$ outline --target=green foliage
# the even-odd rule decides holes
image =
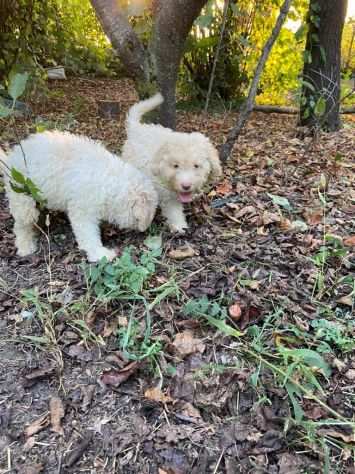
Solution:
[[[211,301],[206,297],[201,297],[203,298],[189,300],[184,306],[183,311],[186,316],[198,317],[203,316],[209,316],[220,320],[224,320],[227,316],[227,312],[226,308],[221,305],[219,301]]]
[[[147,317],[147,324],[145,326],[144,337],[141,333],[141,328],[139,322],[133,318],[133,313],[129,320],[128,326],[120,328],[117,333],[118,339],[118,345],[127,359],[132,360],[154,359],[155,356],[160,352],[162,347],[160,341],[155,341],[151,339],[151,327],[149,317],[149,313]]]
[[[349,18],[347,22],[345,23],[343,33],[341,47],[341,52],[342,68],[343,72],[354,73],[355,71],[355,18]]]
[[[318,346],[317,350],[321,352],[326,352],[331,351],[333,347],[344,352],[353,351],[355,348],[355,341],[353,337],[347,335],[347,326],[336,321],[332,321],[322,318],[320,319],[316,319],[311,322],[311,326],[315,331],[314,337],[316,341],[320,341],[322,343]],[[351,334],[350,330],[348,334]]]
[[[45,207],[46,201],[42,196],[40,190],[31,179],[26,177],[20,172],[14,168],[11,168],[11,178],[10,185],[12,190],[17,193],[24,194],[30,196],[38,203],[41,208]]]
[[[27,82],[29,77],[28,73],[24,73],[22,74],[18,73],[14,75],[13,75],[11,79],[9,84],[8,89],[9,94],[13,100],[14,103],[25,91],[26,85]]]
[[[111,47],[98,22],[89,0],[14,0],[8,9],[0,33],[0,43],[2,47],[0,51],[0,76],[6,76],[12,71],[18,72],[25,71],[31,72],[32,80],[45,76],[44,68],[60,64],[66,67],[67,71],[80,74],[93,72],[97,74],[111,74],[113,65],[117,71],[118,64]]]
[[[98,298],[103,299],[143,299],[140,295],[143,289],[144,285],[155,272],[156,259],[161,255],[161,248],[144,251],[141,255],[138,261],[135,261],[132,255],[132,246],[124,249],[122,256],[116,259],[112,263],[108,263],[105,257],[96,265],[84,265],[84,269],[88,284]]]
[[[11,188],[14,192],[31,196],[36,202],[40,208],[44,207],[46,202],[43,198],[40,190],[32,180],[24,175],[18,170],[13,167],[9,169],[6,164],[0,160],[0,164],[2,164],[6,172],[9,171],[10,184]],[[12,107],[10,108],[4,106],[0,107],[0,118],[6,118],[12,115],[17,99],[24,93],[28,79],[28,73],[24,73],[22,74],[15,74],[11,75],[8,87],[8,92],[12,100]],[[22,149],[24,164],[27,168],[26,157]]]
[[[231,2],[227,17],[223,44],[218,62],[212,95],[224,101],[239,100],[245,95],[263,47],[273,28],[281,2],[269,0],[265,2],[260,2],[253,0],[242,0],[237,3]],[[189,38],[180,77],[180,87],[183,93],[200,101],[204,99],[206,95],[220,33],[222,21],[223,2],[210,0],[200,16],[196,21]],[[258,92],[257,102],[262,103],[282,104],[292,102],[299,85],[298,77],[302,67],[302,54],[304,46],[306,27],[302,26],[295,35],[286,25],[282,30],[274,46],[262,75]],[[305,14],[307,6],[307,0],[296,0],[289,16],[294,22],[299,21]]]
[[[340,258],[344,257],[347,253],[346,249],[343,245],[342,240],[338,237],[328,234],[324,235],[324,245],[320,247],[320,248],[316,254],[312,259],[313,263],[318,267],[324,268],[327,263],[329,263],[329,259],[336,258]]]

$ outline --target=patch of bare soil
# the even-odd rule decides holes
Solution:
[[[225,166],[225,178],[187,209],[190,230],[184,238],[171,236],[158,216],[150,234],[162,233],[162,254],[148,283],[152,302],[155,288],[173,280],[179,288],[178,295],[173,292],[152,305],[149,348],[159,341],[160,349],[153,357],[129,358],[126,353],[138,353],[121,340],[142,341],[148,330],[143,305],[117,299],[101,305],[89,291],[82,266],[83,256],[78,252],[65,215],[51,215],[49,228],[43,222],[39,251],[32,257],[20,258],[15,255],[12,223],[4,193],[0,193],[0,470],[4,473],[35,474],[39,473],[210,474],[258,473],[295,474],[354,472],[354,381],[355,377],[354,336],[355,210],[353,122],[349,118],[340,132],[321,136],[315,141],[297,139],[294,118],[254,113],[236,146],[232,158]],[[23,137],[40,126],[55,126],[103,140],[111,150],[118,151],[124,139],[124,114],[136,98],[130,82],[78,79],[51,85],[47,99],[31,103],[35,119],[16,119],[17,137]],[[206,119],[197,114],[180,112],[178,129],[203,131],[217,144],[221,143],[235,115],[211,115]],[[105,243],[122,250],[132,244],[135,257],[145,248],[144,236],[106,226],[103,230]],[[118,121],[99,119],[96,106],[99,99],[119,100],[121,111]],[[194,317],[194,310],[186,311],[185,303],[217,304],[207,318]],[[2,147],[16,142],[12,125],[1,123]],[[323,358],[309,363],[303,349],[317,352]],[[76,316],[65,310],[77,301]],[[290,398],[290,386],[297,401],[296,410]],[[36,297],[22,291],[36,288]],[[297,406],[304,412],[297,420]],[[137,323],[132,329],[132,313]],[[298,392],[300,384],[307,392]]]

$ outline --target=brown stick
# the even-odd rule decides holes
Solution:
[[[291,6],[293,0],[285,0],[282,6],[278,17],[272,32],[265,44],[258,62],[250,88],[247,100],[243,105],[236,124],[234,128],[232,128],[228,134],[227,139],[223,146],[221,147],[220,154],[221,160],[225,160],[229,157],[235,143],[251,112],[252,112],[254,104],[260,77],[271,50],[278,36]]]
[[[207,113],[208,108],[211,95],[214,81],[215,77],[215,73],[223,40],[227,16],[230,0],[224,0],[223,16],[219,39],[215,55],[210,79],[208,89],[205,105],[204,112]]]
[[[268,113],[290,114],[297,114],[299,113],[299,109],[292,107],[271,106],[265,105],[256,105],[253,107],[253,111],[257,112]],[[340,113],[345,114],[351,114],[355,113],[355,107],[344,107],[341,111]]]

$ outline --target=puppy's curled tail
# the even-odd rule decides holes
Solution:
[[[159,106],[164,100],[162,95],[159,92],[152,97],[146,100],[141,101],[131,107],[128,113],[126,124],[128,129],[137,125],[140,121],[143,115]]]

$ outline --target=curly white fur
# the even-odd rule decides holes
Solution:
[[[136,104],[129,111],[126,124],[127,130],[127,138],[122,151],[122,158],[143,171],[152,178],[158,192],[160,206],[171,230],[180,232],[187,228],[187,223],[184,215],[182,203],[191,202],[194,193],[202,188],[209,178],[217,178],[221,175],[222,171],[217,151],[208,138],[200,133],[185,133],[177,132],[159,125],[141,123],[140,120],[145,113],[160,105],[163,101],[161,94],[157,94],[151,98]]]
[[[150,179],[134,167],[112,154],[99,143],[85,137],[59,132],[46,132],[30,136],[10,152],[6,160],[7,166],[18,170],[33,181],[38,186],[47,202],[47,209],[67,212],[79,248],[87,253],[89,261],[98,261],[104,256],[110,260],[116,256],[114,250],[105,248],[101,241],[99,225],[101,221],[107,221],[124,229],[132,228],[141,231],[146,230],[154,216],[158,202],[158,196]],[[24,256],[32,253],[36,250],[35,225],[40,215],[35,202],[29,195],[13,192],[5,172],[5,184],[11,212],[15,220],[14,229],[18,254]]]

